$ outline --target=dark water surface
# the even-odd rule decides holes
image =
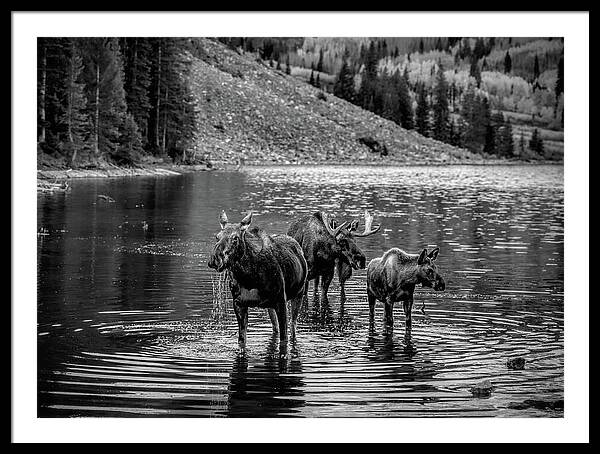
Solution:
[[[563,409],[550,406],[563,398],[563,169],[559,166],[458,166],[393,168],[355,167],[252,168],[239,172],[204,172],[179,176],[73,180],[70,194],[38,195],[38,416],[192,416],[229,417],[320,416],[563,416]],[[380,233],[358,241],[369,260],[394,246],[413,252],[436,245],[442,248],[437,262],[446,281],[445,293],[419,288],[415,295],[412,337],[405,337],[402,309],[396,305],[394,334],[383,332],[383,306],[378,302],[374,327],[369,325],[364,270],[357,271],[347,285],[346,301],[340,301],[337,277],[331,287],[329,304],[321,306],[310,297],[301,313],[297,339],[286,356],[279,356],[279,340],[273,338],[267,312],[251,308],[247,348],[243,353],[237,346],[237,327],[230,300],[215,292],[223,283],[207,265],[221,209],[226,209],[231,222],[239,220],[250,208],[255,214],[253,222],[272,233],[284,233],[294,217],[320,209],[333,211],[338,217],[360,216],[366,207],[383,226]],[[486,378],[496,386],[491,398],[474,398],[469,387]],[[506,360],[517,355],[527,359],[525,370],[508,370]],[[114,204],[98,199],[98,194],[110,195]]]

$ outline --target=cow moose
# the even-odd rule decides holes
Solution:
[[[252,212],[244,217],[239,224],[230,224],[226,214],[223,210],[220,216],[221,229],[216,235],[217,241],[209,258],[208,266],[219,272],[227,271],[229,279],[234,309],[238,324],[238,340],[241,345],[245,345],[246,339],[249,307],[268,308],[274,333],[279,333],[281,344],[287,344],[288,322],[287,301],[291,301],[292,321],[292,337],[295,336],[297,318],[301,305],[308,271],[307,264],[300,246],[294,239],[286,235],[269,235],[258,227],[250,227]]]
[[[379,257],[371,260],[367,268],[367,293],[371,320],[373,320],[376,300],[382,301],[385,305],[385,323],[388,328],[393,328],[393,307],[395,302],[402,301],[405,315],[406,329],[410,332],[412,325],[411,316],[415,286],[420,284],[424,287],[431,287],[437,291],[445,291],[445,281],[439,273],[435,262],[441,249],[437,248],[428,253],[427,249],[423,249],[420,254],[409,254],[398,248],[392,248]]]
[[[321,302],[327,302],[327,293],[335,272],[337,262],[342,272],[340,282],[344,282],[352,275],[352,269],[364,269],[366,264],[366,257],[355,242],[355,237],[365,237],[376,233],[381,227],[372,228],[373,217],[365,211],[365,228],[362,233],[356,232],[358,225],[358,221],[353,221],[349,226],[347,220],[339,224],[326,213],[320,211],[296,220],[290,225],[287,234],[295,239],[301,246],[308,265],[308,274],[305,293],[308,289],[309,280],[315,280],[315,292],[320,280],[321,290]]]

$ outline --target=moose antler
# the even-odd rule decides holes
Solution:
[[[345,221],[341,224],[332,229],[328,215],[327,214],[327,213],[322,212],[321,214],[324,225],[328,233],[332,235],[335,239],[340,232],[343,228],[345,228],[348,223]]]
[[[364,232],[360,233],[354,233],[353,235],[356,237],[365,237],[373,234],[378,232],[380,230],[381,226],[382,225],[378,225],[375,229],[372,229],[373,217],[366,209],[364,215],[365,221],[365,225]]]
[[[219,219],[222,229],[227,225],[228,221],[227,215],[226,214],[224,210],[223,209],[220,215],[220,219]]]

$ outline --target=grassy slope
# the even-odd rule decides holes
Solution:
[[[318,98],[319,90],[253,59],[248,55],[241,55],[218,42],[202,40],[203,55],[193,63],[193,90],[199,102],[199,129],[197,139],[197,152],[215,162],[234,162],[243,157],[247,163],[294,162],[384,163],[389,162],[418,164],[452,162],[482,162],[482,157],[403,129],[394,123],[381,118],[352,104],[328,94],[325,101]],[[357,140],[364,135],[373,137],[388,147],[389,155],[382,158]]]

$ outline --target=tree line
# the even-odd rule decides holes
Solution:
[[[163,156],[167,154],[176,159],[184,157],[195,129],[196,107],[188,85],[190,62],[187,52],[189,40],[175,38],[38,38],[38,144],[43,151],[50,154],[57,153],[73,165],[84,157],[93,164],[103,160],[127,165],[138,162],[143,155]]]

